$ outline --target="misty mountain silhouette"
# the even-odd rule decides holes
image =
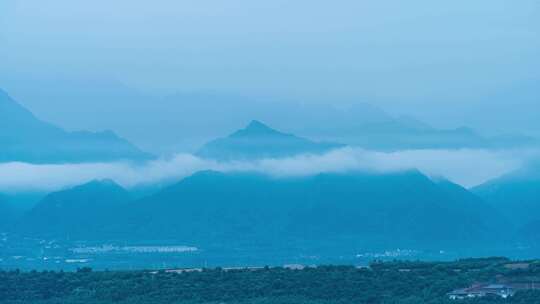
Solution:
[[[96,133],[83,131],[75,132],[67,132],[58,127],[40,120],[29,111],[16,102],[6,93],[0,90],[0,147],[0,162],[21,161],[21,162],[40,163],[107,161],[126,159],[133,160],[150,159],[151,155],[143,152],[125,140],[120,138],[110,131]]]
[[[103,231],[109,231],[118,219],[118,214],[122,214],[122,210],[131,199],[130,194],[124,189],[111,180],[97,180],[73,188],[49,194],[29,212],[23,216],[16,226],[16,230],[25,234],[43,237],[54,237],[67,238],[76,237],[80,238],[85,237],[93,238],[97,235],[103,235]]]
[[[416,149],[449,149],[472,148],[488,148],[495,149],[511,147],[535,146],[540,143],[534,138],[515,134],[511,135],[492,137],[486,137],[467,127],[461,127],[454,129],[437,129],[413,118],[407,117],[399,117],[388,121],[364,124],[345,136],[349,139],[341,138],[338,134],[337,139],[349,144],[369,149],[386,151],[391,150]]]
[[[172,232],[172,237],[203,239],[252,239],[276,241],[285,238],[319,241],[351,238],[363,241],[425,244],[452,243],[485,240],[497,228],[490,221],[496,222],[500,218],[479,199],[461,187],[446,181],[441,184],[434,182],[419,172],[414,170],[404,172],[383,174],[365,173],[329,173],[308,177],[278,179],[256,174],[228,174],[209,171],[198,173],[138,203],[144,214],[152,218],[147,223],[138,225],[141,234],[166,235]]]
[[[203,170],[153,195],[131,203],[126,207],[127,194],[118,187],[90,184],[49,195],[21,221],[18,232],[24,235],[106,240],[110,238],[178,240],[200,244],[258,243],[281,245],[303,242],[314,244],[335,243],[343,245],[362,244],[367,246],[390,244],[394,246],[428,246],[467,244],[484,244],[490,241],[492,232],[500,235],[500,217],[477,197],[461,187],[446,181],[433,181],[417,171],[382,174],[356,172],[324,174],[306,177],[276,178],[254,173],[223,173]]]
[[[282,102],[278,101],[266,102],[254,102],[253,98],[247,98],[241,95],[230,95],[222,92],[200,91],[192,93],[178,93],[166,97],[164,102],[153,102],[145,106],[145,115],[163,117],[169,122],[174,121],[173,127],[176,136],[181,137],[184,143],[189,142],[189,150],[202,146],[209,139],[220,137],[218,130],[232,130],[255,117],[271,126],[314,141],[324,141],[335,142],[368,149],[383,151],[409,149],[428,149],[443,148],[448,149],[471,148],[500,148],[522,146],[539,145],[539,141],[531,137],[515,134],[492,137],[483,135],[469,128],[443,129],[431,126],[415,118],[407,116],[395,117],[374,105],[357,101],[346,106],[331,102],[323,103]],[[153,133],[161,140],[160,147],[169,145],[170,141],[158,125],[153,127]],[[125,119],[135,119],[135,114]],[[178,120],[179,115],[182,119]]]
[[[538,234],[539,230],[534,230],[540,222],[540,164],[530,164],[525,167],[485,183],[472,189],[473,192],[485,200],[485,201],[507,217],[515,225],[522,235],[534,236],[540,241]]]
[[[301,154],[319,154],[324,153],[336,148],[343,147],[343,145],[334,143],[322,142],[315,142],[290,134],[280,132],[271,128],[257,120],[253,120],[243,129],[237,131],[227,137],[214,140],[204,145],[195,155],[204,158],[220,160],[250,160],[268,158],[277,158],[288,157]]]

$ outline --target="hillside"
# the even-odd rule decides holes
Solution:
[[[534,163],[528,165],[521,169],[501,177],[488,182],[472,189],[472,191],[482,198],[500,213],[505,215],[513,224],[512,228],[516,230],[516,239],[529,244],[540,244],[540,238],[538,233],[540,230],[540,167],[538,163]]]
[[[505,238],[504,227],[508,226],[504,218],[480,199],[463,188],[446,180],[433,181],[417,171],[386,173],[351,172],[347,173],[328,173],[304,177],[275,178],[257,173],[225,173],[204,170],[145,198],[131,202],[127,192],[112,182],[94,182],[71,189],[50,194],[22,219],[16,230],[23,235],[31,236],[96,240],[118,239],[135,240],[176,240],[182,243],[205,244],[245,244],[267,246],[305,245],[310,246],[338,246],[345,248],[398,246],[433,247],[450,247],[468,244],[489,244],[493,233]]]
[[[488,203],[505,215],[517,225],[523,225],[532,221],[540,220],[540,166],[537,164],[531,164],[526,167],[496,179],[487,182],[472,189],[473,192],[484,199]]]
[[[52,193],[48,195],[26,214],[21,219],[16,226],[15,231],[25,235],[40,237],[71,238],[76,239],[92,239],[110,237],[108,233],[123,214],[123,210],[131,198],[128,192],[115,183],[109,180],[95,181],[69,189]]]
[[[314,244],[333,243],[349,246],[376,245],[429,245],[468,243],[489,240],[489,235],[501,226],[500,217],[473,195],[457,185],[447,186],[439,185],[417,171],[386,174],[365,173],[321,174],[317,176],[279,179],[251,173],[221,173],[208,171],[197,173],[162,191],[131,205],[130,231],[132,237],[149,238],[158,236],[167,239],[190,240],[197,243],[217,241],[254,242],[272,244],[281,244],[300,240]]]
[[[34,163],[90,162],[95,161],[134,160],[142,160],[152,158],[149,154],[143,152],[125,140],[119,137],[110,131],[99,132],[95,133],[86,131],[68,132],[52,124],[39,120],[29,111],[16,102],[6,93],[0,90],[0,145],[2,149],[0,153],[0,162],[9,162],[16,161]]]

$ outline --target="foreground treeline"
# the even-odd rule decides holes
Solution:
[[[282,268],[267,268],[252,270],[207,269],[200,271],[178,273],[162,271],[93,271],[84,268],[76,272],[34,272],[0,271],[0,303],[101,303],[266,303],[271,304],[288,303],[293,304],[310,303],[314,304],[347,303],[457,303],[446,298],[446,293],[454,289],[465,287],[476,282],[520,282],[540,279],[540,263],[528,262],[526,269],[509,267],[512,263],[505,259],[476,259],[445,263],[407,262],[373,263],[369,268],[359,268],[348,266],[322,266],[297,270]],[[540,291],[521,291],[509,300],[490,298],[462,301],[458,303],[540,303]]]

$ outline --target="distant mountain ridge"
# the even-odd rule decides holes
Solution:
[[[188,100],[195,100],[195,105],[185,101],[180,113],[186,117],[179,124],[184,128],[175,131],[175,136],[182,135],[178,144],[160,143],[165,146],[169,145],[179,148],[184,142],[192,142],[199,147],[203,138],[214,138],[217,131],[211,130],[210,126],[232,130],[231,126],[255,117],[259,117],[299,136],[312,139],[312,143],[320,142],[318,147],[311,146],[300,149],[309,152],[325,151],[330,146],[340,143],[372,150],[389,151],[408,149],[437,149],[488,148],[492,149],[540,146],[540,141],[535,138],[516,134],[486,137],[469,128],[438,129],[408,116],[393,117],[376,107],[366,104],[356,104],[349,109],[338,109],[329,105],[315,105],[260,103],[250,103],[250,99],[243,100],[241,104],[234,108],[234,115],[224,117],[218,114],[232,110],[219,102],[219,96],[202,97],[195,94],[176,97]],[[0,144],[4,148],[0,152],[0,162],[18,161],[36,163],[91,162],[123,160],[145,160],[153,157],[110,131],[100,132],[67,132],[56,126],[42,121],[18,104],[6,93],[0,90]],[[221,149],[237,157],[251,159],[257,153],[232,151],[221,145],[226,145],[222,138],[214,141],[210,147],[204,147],[197,151],[199,155],[212,155],[212,149]],[[162,116],[177,99],[172,97],[145,110]],[[216,121],[203,122],[199,118],[204,111],[212,111]],[[163,134],[153,136],[145,124],[144,133],[158,141],[168,141]],[[274,157],[283,155],[276,150],[260,156]],[[280,121],[275,119],[276,115],[286,118]],[[232,158],[225,155],[223,159]],[[179,152],[175,150],[168,153]]]
[[[488,136],[468,127],[442,128],[432,126],[412,117],[404,116],[394,116],[386,112],[381,108],[361,101],[345,104],[328,100],[324,102],[297,102],[272,99],[268,100],[210,92],[194,92],[190,94],[177,94],[166,97],[161,106],[170,105],[179,105],[176,109],[164,115],[182,115],[183,119],[175,132],[175,136],[181,136],[192,143],[191,149],[195,150],[206,142],[221,135],[217,130],[228,130],[232,133],[239,125],[256,118],[279,130],[285,130],[290,133],[316,141],[330,141],[373,150],[389,151],[408,149],[438,149],[487,148],[500,149],[519,146],[540,146],[540,141],[533,137],[516,134],[503,134],[499,136]],[[167,112],[166,108],[148,110],[155,113]],[[190,130],[195,130],[202,135],[198,139]],[[200,117],[211,117],[202,121]]]
[[[34,163],[88,162],[123,160],[145,160],[153,157],[141,151],[130,143],[116,135],[111,131],[100,132],[96,133],[84,131],[74,132],[67,132],[57,126],[41,121],[30,112],[15,101],[6,93],[0,90],[0,144],[2,148],[0,152],[0,162],[7,162],[16,161]]]
[[[214,140],[204,145],[196,154],[198,157],[220,160],[250,160],[268,158],[277,158],[288,157],[303,154],[320,154],[344,146],[336,143],[320,142],[315,142],[290,134],[280,132],[271,128],[257,120],[253,120],[243,129],[237,131],[227,137]]]
[[[363,124],[347,135],[347,138],[341,138],[337,135],[338,140],[345,142],[351,145],[376,150],[427,149],[436,149],[487,148],[494,149],[523,147],[540,145],[540,141],[532,137],[517,135],[511,135],[492,137],[486,137],[467,127],[462,127],[454,129],[437,129],[413,118],[407,117],[398,117],[387,121]]]
[[[489,138],[481,136],[472,129],[464,127],[451,130],[438,130],[411,117],[401,117],[383,122],[374,122],[358,126],[354,131],[341,137],[337,136],[341,142],[368,149],[383,151],[392,151],[406,149],[457,149],[462,148],[481,149],[485,148],[496,149],[508,147],[518,147],[533,146],[539,143],[536,139],[528,137],[505,137]],[[203,145],[195,154],[200,157],[222,161],[239,160],[253,160],[267,158],[276,158],[289,157],[301,154],[321,154],[346,145],[328,141],[317,142],[290,134],[279,132],[254,119],[250,124],[226,137],[213,140]],[[328,125],[329,130],[333,127]]]

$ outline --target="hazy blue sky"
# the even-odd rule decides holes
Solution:
[[[291,1],[209,0],[114,0],[73,1],[69,0],[0,0],[0,85],[39,116],[71,129],[113,129],[142,146],[151,146],[156,137],[181,142],[186,134],[206,131],[185,129],[183,109],[194,100],[187,97],[173,99],[161,98],[177,91],[211,93],[212,98],[231,105],[231,111],[241,111],[244,104],[255,100],[327,104],[335,106],[369,102],[395,115],[410,114],[438,127],[472,126],[487,132],[517,131],[540,135],[540,0],[487,0],[421,1],[355,0],[333,1],[301,0]],[[210,111],[198,119],[210,122],[198,124],[203,128],[228,128],[215,133],[228,131],[233,126],[210,123],[236,114]],[[276,109],[276,124],[281,119]]]

